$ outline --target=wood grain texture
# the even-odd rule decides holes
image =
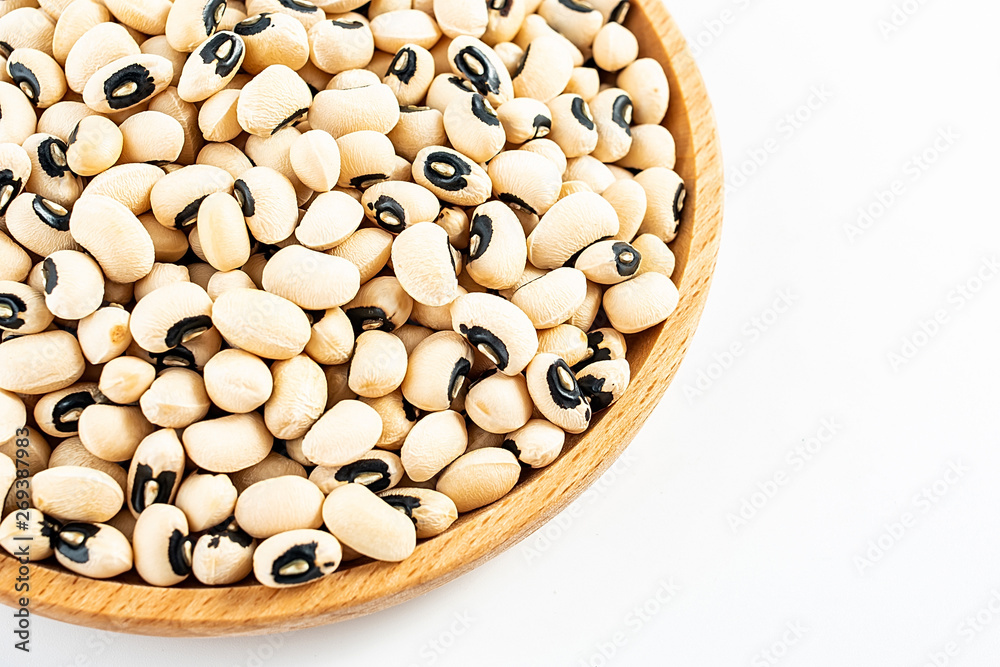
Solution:
[[[356,617],[398,604],[453,580],[527,537],[575,499],[617,459],[656,405],[673,378],[695,330],[705,302],[717,254],[722,216],[723,190],[722,164],[714,117],[701,76],[681,34],[659,0],[633,0],[628,24],[640,41],[641,55],[655,58],[665,67],[671,86],[670,109],[665,123],[677,140],[677,170],[689,188],[679,236],[671,245],[677,257],[676,281],[681,295],[680,306],[663,326],[628,338],[633,381],[623,399],[599,416],[585,435],[568,439],[567,451],[550,467],[527,474],[512,493],[492,505],[464,516],[446,533],[420,544],[410,558],[399,564],[369,562],[349,567],[313,585],[284,590],[270,590],[253,583],[210,589],[194,583],[165,589],[146,586],[134,574],[112,581],[89,580],[65,571],[52,561],[31,566],[31,612],[71,623],[114,631],[163,636],[203,636],[260,634],[298,629]],[[0,601],[11,607],[17,603],[14,585],[19,563],[5,554],[0,559]]]

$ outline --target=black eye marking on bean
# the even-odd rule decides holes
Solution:
[[[520,208],[532,214],[537,215],[537,211],[517,196],[510,193],[502,193],[498,195],[498,199],[502,202],[511,206]]]
[[[456,76],[449,76],[447,80],[449,83],[467,92],[472,93],[477,92],[466,80]]]
[[[504,18],[508,16],[514,4],[514,0],[492,0],[490,3],[490,9],[499,13],[500,16]]]
[[[351,187],[363,190],[377,183],[384,181],[388,179],[388,175],[381,173],[376,173],[374,174],[370,174],[360,175],[350,180]]]
[[[180,320],[170,327],[165,336],[164,341],[167,346],[172,348],[183,344],[187,338],[193,334],[203,332],[212,327],[212,320],[210,316],[200,315],[201,316],[188,317]]]
[[[282,121],[270,132],[272,136],[281,130],[286,128],[292,125],[308,113],[308,107],[297,110]]]
[[[48,177],[57,178],[61,177],[70,171],[65,159],[65,154],[68,146],[57,137],[49,137],[40,142],[37,151],[37,155],[39,164]],[[59,150],[59,154],[54,152]]]
[[[203,22],[205,29],[205,35],[212,35],[217,28],[219,23],[216,17],[220,15],[219,10],[220,5],[225,10],[226,4],[226,0],[210,0],[205,6],[203,13]]]
[[[386,490],[391,482],[389,467],[384,460],[371,458],[373,459],[363,459],[343,466],[335,473],[334,477],[337,481],[350,483],[354,483],[356,479],[362,475],[373,473],[380,474],[380,479],[368,484],[364,484],[370,491],[377,492]]]
[[[605,339],[604,333],[599,331],[594,331],[587,334],[588,349],[592,352],[591,356],[581,361],[573,367],[574,371],[578,372],[585,367],[593,363],[611,359],[611,352],[609,348],[601,346]]]
[[[152,468],[148,464],[138,463],[132,487],[131,502],[133,508],[140,513],[147,508],[145,492],[147,484],[152,481],[156,482],[158,486],[157,493],[152,504],[161,503],[165,504],[169,502],[177,477],[176,473],[172,471],[164,471],[154,477]]]
[[[15,179],[13,172],[9,169],[0,170],[0,216],[5,215],[10,204],[21,192],[23,185],[23,179]]]
[[[41,521],[41,528],[40,532],[41,536],[48,538],[50,548],[55,548],[59,530],[61,530],[61,523],[48,515],[42,514],[43,517]]]
[[[186,545],[190,538],[182,534],[178,529],[174,529],[169,538],[167,551],[168,559],[171,569],[176,576],[187,576],[190,572],[190,565],[185,558],[183,554]]]
[[[215,74],[220,77],[228,76],[242,61],[244,50],[244,45],[242,40],[232,32],[224,31],[215,34],[199,48],[198,53],[204,63],[208,66],[215,62]],[[218,55],[228,42],[229,46],[222,56]]]
[[[481,94],[477,94],[472,97],[472,104],[471,106],[474,116],[489,126],[500,126],[500,121],[496,114],[491,109],[487,108],[485,99]]]
[[[150,97],[155,91],[155,83],[148,69],[137,63],[133,63],[110,75],[105,81],[103,87],[105,100],[112,110],[122,110],[138,104]],[[127,94],[117,95],[116,92],[132,83],[136,88]]]
[[[511,439],[505,439],[501,445],[501,448],[509,451],[514,454],[516,458],[520,459],[521,455],[521,451],[517,446],[515,441]]]
[[[617,273],[621,276],[631,276],[638,270],[641,260],[641,253],[629,244],[624,242],[615,242],[612,247],[612,251],[615,257],[616,267]],[[623,255],[631,255],[631,258],[623,259]]]
[[[623,24],[631,4],[629,0],[621,0],[611,12],[609,18],[609,23],[614,23]]]
[[[279,0],[279,4],[294,11],[305,13],[315,13],[319,11],[317,6],[302,0]]]
[[[315,541],[307,544],[296,545],[290,548],[275,560],[272,566],[271,575],[275,582],[281,584],[298,584],[307,582],[321,577],[323,574],[316,564],[316,550],[318,545]],[[294,562],[300,560],[306,562],[309,566],[307,570],[301,573],[286,575],[280,573],[282,569]]]
[[[432,185],[451,192],[461,191],[469,185],[465,177],[472,173],[471,167],[460,157],[451,153],[443,151],[437,151],[427,155],[424,166],[424,175]],[[453,175],[445,176],[432,167],[436,164],[443,164],[453,169]]]
[[[58,275],[55,263],[51,258],[46,258],[43,262],[42,272],[44,281],[44,291],[47,295],[51,295],[58,282]]]
[[[422,106],[410,105],[400,107],[400,113],[415,113],[429,111],[431,107]]]
[[[561,5],[573,11],[581,13],[588,13],[595,10],[590,6],[570,0],[558,0]]]
[[[450,244],[450,239],[446,238],[444,240],[446,251],[450,260],[453,272],[457,275],[458,271],[456,260],[457,251],[455,251]]]
[[[98,526],[91,524],[79,522],[75,522],[64,525],[56,536],[55,548],[58,552],[71,561],[77,563],[84,563],[88,562],[90,555],[87,545],[88,540],[95,536],[101,530]],[[83,534],[83,539],[79,544],[75,545],[66,542],[61,539],[61,534],[70,532]]]
[[[571,109],[572,115],[576,118],[578,122],[588,130],[594,130],[595,126],[594,123],[587,110],[586,104],[582,97],[575,96],[571,104]]]
[[[154,361],[157,372],[170,368],[197,368],[197,363],[193,353],[187,348],[183,346],[179,346],[162,353],[151,353],[150,356]]]
[[[475,260],[481,257],[487,250],[491,242],[493,234],[493,222],[491,218],[482,214],[474,216],[470,229],[470,249],[469,256],[470,260]],[[479,239],[475,249],[472,249],[471,239],[477,237]]]
[[[41,91],[40,84],[35,74],[27,67],[22,63],[18,62],[8,63],[8,72],[15,85],[17,85],[34,105],[38,104]],[[26,86],[28,90],[24,90]]]
[[[175,217],[174,224],[176,229],[181,229],[192,224],[196,221],[199,209],[202,202],[208,195],[207,194],[195,199],[182,209]]]
[[[68,210],[61,214],[54,211],[50,208],[49,202],[39,195],[36,195],[32,203],[32,209],[36,216],[46,225],[58,231],[68,232],[70,216]]]
[[[53,408],[51,415],[54,428],[61,433],[71,433],[77,431],[80,413],[86,408],[97,403],[92,393],[88,391],[80,391],[68,395],[59,400]]]
[[[344,312],[351,321],[356,335],[359,335],[365,331],[370,331],[374,330],[390,332],[395,329],[395,325],[384,309],[374,306],[368,307],[358,307],[347,309]]]
[[[236,525],[234,516],[231,516],[205,532],[211,536],[208,545],[211,548],[218,548],[223,537],[242,547],[247,548],[252,544],[253,540],[251,536]]]
[[[13,47],[8,43],[4,41],[0,41],[0,52],[5,58],[8,57],[13,50]]]
[[[497,94],[500,89],[500,80],[496,69],[487,56],[477,48],[469,46],[459,51],[454,58],[454,64],[459,71],[481,95],[486,95],[490,93]],[[478,63],[482,72],[476,72],[469,64],[468,59],[472,59]]]
[[[263,13],[257,16],[251,17],[240,22],[234,27],[233,32],[241,36],[249,36],[259,34],[268,28],[272,23],[270,17],[271,13]]]
[[[362,28],[364,24],[359,21],[351,21],[331,20],[332,24],[342,29],[346,29],[350,30]]]
[[[416,422],[419,416],[419,410],[403,397],[401,401],[404,413],[404,415],[409,422]]]
[[[392,75],[399,79],[403,84],[407,84],[411,81],[417,70],[417,60],[415,52],[411,49],[407,47],[402,47],[394,57],[386,73],[386,76]],[[404,61],[400,67],[400,61]]]
[[[0,327],[17,330],[26,323],[20,316],[26,309],[26,305],[22,299],[15,294],[4,293],[0,295],[0,306],[11,311],[11,315],[0,317]]]
[[[255,201],[251,191],[245,182],[240,179],[235,181],[234,190],[234,195],[241,208],[242,214],[246,217],[253,217],[255,213]]]
[[[380,195],[376,201],[368,204],[369,210],[373,211],[375,215],[375,222],[384,229],[394,234],[398,234],[406,228],[406,214],[405,210],[401,204],[393,198],[386,195]],[[396,223],[384,216],[387,213],[395,217]]]
[[[416,520],[413,517],[413,512],[421,506],[419,499],[413,496],[401,494],[392,494],[381,497],[382,499],[395,509],[404,513],[416,524]]]
[[[471,369],[471,364],[465,357],[458,359],[453,367],[449,382],[449,397],[451,401],[455,400]]]
[[[625,117],[627,113],[631,114],[632,106],[632,102],[629,96],[625,95],[620,95],[615,100],[612,106],[612,119],[614,123],[623,128],[628,136],[632,136],[629,120]]]
[[[534,118],[532,123],[535,131],[533,138],[538,138],[547,136],[551,131],[552,122],[550,117],[540,114]]]
[[[530,43],[525,50],[523,55],[511,79],[517,78],[521,74],[526,63],[531,49]]]
[[[468,327],[464,324],[460,324],[460,333],[466,337],[472,345],[478,349],[481,344],[492,352],[494,362],[500,371],[504,370],[509,364],[509,354],[506,345],[496,336],[491,332],[483,327],[477,326]]]
[[[599,378],[592,375],[585,375],[577,380],[582,393],[587,397],[594,412],[603,410],[610,406],[613,401],[613,394],[609,391],[604,391],[605,378]]]
[[[549,366],[546,375],[550,396],[557,406],[564,409],[574,409],[581,404],[583,397],[579,386],[571,370],[564,360],[558,359]],[[572,386],[569,390],[563,385],[561,377],[566,373],[572,380]],[[559,373],[560,369],[564,370],[564,374]]]
[[[686,188],[682,182],[675,193],[673,204],[673,216],[675,221],[679,221],[683,207],[682,201],[686,194]]]

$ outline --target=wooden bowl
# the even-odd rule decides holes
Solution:
[[[642,56],[656,58],[666,69],[671,89],[670,109],[665,122],[677,143],[677,172],[684,178],[688,192],[679,236],[671,245],[678,261],[674,278],[681,295],[679,307],[664,325],[630,338],[628,354],[633,380],[623,399],[599,416],[586,434],[568,439],[564,454],[548,468],[529,474],[509,495],[491,505],[461,517],[448,532],[419,544],[412,557],[399,564],[369,562],[350,567],[310,585],[280,591],[252,583],[210,589],[194,583],[165,589],[147,586],[134,574],[108,581],[86,579],[64,570],[52,560],[31,566],[31,612],[70,623],[114,631],[163,636],[207,636],[263,634],[309,627],[368,614],[408,600],[444,584],[479,565],[528,536],[575,499],[617,459],[661,398],[686,352],[704,305],[716,257],[722,216],[723,186],[721,155],[712,111],[701,76],[680,32],[659,0],[634,0],[627,24],[638,37]],[[17,605],[14,583],[19,563],[4,553],[0,560],[0,601],[9,606]]]

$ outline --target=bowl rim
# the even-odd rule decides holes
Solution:
[[[634,0],[631,9],[649,23],[649,34],[658,40],[654,48],[645,43],[643,48],[664,65],[670,81],[670,108],[666,122],[678,140],[677,171],[684,175],[688,190],[681,233],[672,246],[679,260],[674,277],[681,296],[678,308],[665,324],[638,343],[641,359],[633,367],[633,381],[625,398],[596,419],[591,429],[547,468],[534,472],[503,499],[461,517],[449,531],[419,544],[413,555],[401,563],[369,562],[347,568],[308,586],[278,590],[250,584],[222,587],[157,587],[115,580],[92,580],[44,563],[30,564],[30,612],[69,623],[110,631],[159,636],[226,636],[263,634],[300,629],[361,616],[404,602],[449,582],[523,540],[570,504],[618,459],[669,386],[687,350],[706,301],[719,246],[723,203],[723,179],[721,151],[714,117],[703,80],[688,46],[661,0]],[[13,590],[20,563],[4,552],[0,556],[0,579],[13,585],[0,587],[0,602],[14,608],[25,594]],[[638,372],[647,366],[656,372]]]

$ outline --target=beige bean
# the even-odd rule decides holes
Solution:
[[[651,271],[659,272],[668,277],[672,276],[675,268],[676,260],[673,252],[659,237],[652,234],[644,234],[637,237],[632,243],[633,247],[642,254],[642,260],[636,272],[636,276]]]
[[[262,278],[264,289],[287,299],[306,310],[323,310],[343,305],[355,297],[360,285],[360,274],[356,266],[347,260],[300,246],[292,245],[277,252],[265,266]]]
[[[357,459],[373,448],[380,438],[382,430],[381,418],[373,408],[359,401],[353,400],[342,400],[329,409],[309,430],[302,443],[304,456],[319,465],[334,467],[346,464]]]
[[[520,475],[521,467],[514,455],[507,450],[493,447],[488,447],[468,452],[460,457],[441,473],[435,489],[447,496],[454,502],[458,512],[466,512],[482,507],[498,500],[508,493],[516,484]]]
[[[379,398],[360,398],[362,402],[371,407],[379,414],[383,425],[382,434],[375,447],[392,450],[399,450],[402,446],[403,440],[418,419],[418,410],[406,400],[399,389]]]
[[[127,537],[114,527],[100,523],[72,522],[61,526],[54,545],[55,555],[59,564],[71,571],[91,578],[100,579],[112,578],[130,570],[133,564],[132,547]]]
[[[271,395],[273,388],[272,372],[259,357],[241,350],[230,349],[222,351],[210,359],[204,369],[204,383],[206,391],[213,404],[229,413],[240,414],[251,412],[263,405]]]
[[[162,429],[151,434],[142,440],[137,448],[129,466],[126,491],[126,499],[129,510],[134,516],[138,516],[154,504],[172,504],[178,492],[186,460],[184,450],[176,431],[172,429]]]
[[[40,472],[32,478],[32,501],[37,508],[46,514],[60,521],[105,521],[113,517],[121,509],[124,497],[121,487],[114,479],[105,473],[91,468],[67,465],[48,469]]]
[[[478,380],[470,386],[465,402],[465,408],[469,417],[476,425],[489,432],[501,434],[513,431],[525,425],[531,417],[533,406],[524,377],[520,375],[510,376],[499,373],[493,373]]]
[[[552,463],[561,453],[565,440],[565,432],[557,426],[543,419],[532,419],[526,425],[514,432],[510,433],[504,438],[503,447],[515,454],[519,461],[536,469],[544,467]]]
[[[83,375],[85,364],[77,339],[71,334],[64,331],[55,330],[13,338],[0,345],[0,389],[23,394],[42,394],[65,388],[76,382]]]
[[[156,370],[154,366],[136,357],[128,356],[122,356],[110,360],[102,369],[99,385],[100,391],[110,400],[119,404],[127,404],[136,403],[150,386],[156,378]]]
[[[177,489],[175,503],[186,515],[190,528],[194,532],[200,532],[212,528],[233,515],[237,500],[237,491],[228,475],[195,472],[183,480]]]
[[[664,167],[655,167],[646,170],[637,175],[635,181],[640,184],[645,192],[647,200],[646,213],[637,234],[655,234],[665,243],[671,242],[676,236],[686,198],[686,189],[683,179],[676,173]]]
[[[403,477],[403,466],[398,456],[390,452],[373,450],[354,462],[338,467],[317,467],[309,474],[309,481],[317,486],[323,494],[328,494],[334,489],[344,485],[354,483],[361,484],[376,493],[396,486]]]
[[[198,581],[207,585],[225,585],[238,583],[248,576],[253,568],[253,557],[257,544],[255,540],[239,528],[235,521],[225,521],[197,539],[192,556],[192,572]]]
[[[384,230],[376,228],[363,228],[357,230],[340,244],[329,250],[330,254],[347,259],[358,267],[362,283],[370,281],[390,260],[393,236]],[[359,212],[363,217],[363,207]]]
[[[460,297],[452,304],[451,311],[453,329],[464,336],[472,346],[492,361],[501,372],[510,375],[518,374],[527,366],[537,351],[538,342],[534,327],[527,315],[516,306],[501,297],[483,293],[471,293]]]
[[[242,67],[245,71],[253,75],[258,74],[271,64],[283,64],[294,70],[300,70],[309,60],[309,39],[305,26],[295,18],[285,13],[268,13],[251,15],[237,24],[232,30],[244,40],[246,52]]]
[[[271,448],[273,439],[259,414],[251,412],[247,414],[233,415],[199,422],[190,426],[183,431],[182,439],[185,450],[192,461],[205,470],[218,473],[232,473],[256,464],[266,457]]]
[[[319,528],[323,524],[322,507],[325,499],[321,490],[311,482],[298,476],[282,476],[258,482],[241,493],[236,503],[235,518],[241,528],[254,537],[263,539],[291,530]]]
[[[52,556],[54,552],[51,543],[60,525],[35,507],[9,513],[0,524],[0,545],[11,555],[32,562],[42,561]]]
[[[372,19],[370,27],[374,40],[374,44],[377,49],[390,54],[395,53],[408,43],[413,43],[428,49],[432,48],[441,37],[441,31],[436,22],[428,13],[413,9],[388,12],[377,16]]]
[[[273,387],[271,395],[264,405],[264,419],[269,431],[278,439],[289,440],[304,437],[323,414],[328,394],[327,380],[322,368],[306,355],[302,354],[287,360],[276,361],[271,368]]]
[[[301,529],[278,534],[263,541],[253,553],[253,572],[259,582],[268,588],[283,588],[302,585],[329,575],[339,567],[342,556],[341,545],[335,537],[323,531],[308,529]]]
[[[154,427],[145,418],[141,409],[136,407],[102,404],[97,403],[86,407],[80,415],[78,424],[80,440],[90,453],[107,461],[122,462],[131,459],[141,440],[154,431]]]
[[[186,518],[183,512],[175,506],[164,504],[157,504],[148,508],[137,517],[132,539],[134,551],[134,562],[137,573],[147,583],[154,586],[170,586],[180,583],[189,576],[194,542],[189,537],[189,530]]]
[[[528,150],[504,151],[494,158],[489,164],[489,173],[494,195],[502,202],[513,208],[520,209],[536,215],[544,215],[558,201],[562,179],[559,168],[543,155]],[[536,142],[529,142],[528,146]]]
[[[325,525],[336,538],[360,553],[377,560],[395,562],[402,561],[414,551],[416,540],[416,532],[413,522],[405,515],[397,511],[361,484],[348,484],[333,490],[323,504],[323,517]]]
[[[240,126],[246,131],[256,136],[265,137],[273,135],[282,129],[291,126],[308,112],[313,97],[308,86],[295,71],[284,65],[274,63],[255,76],[242,90],[237,107],[237,115]]]
[[[376,42],[372,28],[364,21],[342,17],[319,22],[310,28],[308,33],[311,62],[322,71],[333,74],[347,70],[363,68],[370,62],[374,53]]]
[[[429,336],[418,343],[409,358],[409,364],[401,388],[403,395],[409,403],[424,410],[439,411],[448,409],[461,390],[469,373],[473,359],[473,351],[460,335],[452,331],[442,331]]]
[[[164,428],[184,428],[204,418],[208,413],[211,404],[201,375],[189,369],[181,368],[174,368],[163,371],[142,396],[139,402],[144,416],[151,423]]]
[[[74,436],[78,433],[78,420],[84,408],[99,402],[103,403],[107,402],[95,383],[79,383],[64,389],[41,396],[36,404],[33,411],[35,422],[42,431],[51,436],[60,437]]]
[[[213,305],[212,319],[222,336],[233,345],[266,359],[288,359],[302,352],[309,340],[311,331],[308,319],[299,307],[286,299],[263,291],[246,289],[235,289],[220,295]]]

